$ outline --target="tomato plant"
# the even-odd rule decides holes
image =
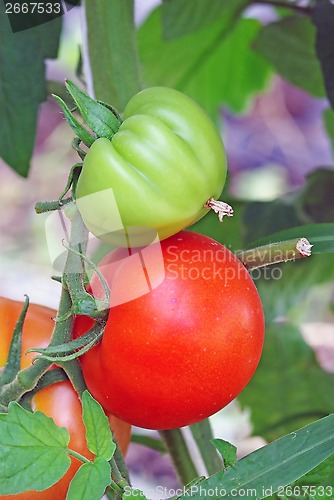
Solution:
[[[134,96],[127,105],[124,112],[124,120],[119,129],[111,139],[101,138],[96,140],[90,148],[84,161],[77,187],[77,203],[87,227],[96,236],[109,243],[127,246],[129,242],[132,247],[148,244],[158,231],[160,240],[166,238],[186,227],[203,217],[210,210],[204,206],[210,198],[218,198],[223,190],[226,174],[226,161],[223,143],[215,126],[197,103],[184,94],[174,89],[161,87],[155,87],[143,90]],[[118,227],[119,215],[125,230]],[[106,190],[112,188],[115,199]]]
[[[225,247],[208,237],[190,232],[183,231],[161,242],[165,276],[161,284],[154,288],[161,272],[160,262],[154,256],[154,248],[146,247],[144,257],[145,263],[150,263],[145,269],[153,289],[140,297],[111,308],[102,342],[82,357],[83,372],[90,391],[108,411],[137,426],[155,429],[168,429],[188,425],[204,419],[224,407],[241,392],[252,376],[258,364],[262,350],[264,334],[264,319],[260,299],[253,281],[241,262]],[[129,255],[126,249],[117,249],[106,256],[100,263],[100,268],[112,289],[136,287],[136,276],[133,272],[133,264],[140,249]],[[80,317],[80,333],[89,327],[89,320]],[[98,383],[103,373],[104,384]],[[99,283],[92,282],[94,291]]]
[[[137,443],[166,453],[174,463],[181,499],[205,497],[257,497],[289,495],[311,487],[313,497],[333,494],[334,474],[334,382],[331,338],[334,267],[329,254],[334,253],[333,170],[334,107],[332,42],[334,29],[334,3],[330,0],[237,0],[228,2],[175,0],[156,2],[107,2],[71,0],[54,4],[60,9],[30,8],[36,4],[0,2],[0,70],[1,242],[2,289],[33,296],[41,291],[58,298],[59,307],[41,323],[42,309],[31,306],[24,329],[23,349],[41,346],[32,366],[33,353],[23,357],[20,372],[13,350],[0,382],[0,496],[17,494],[23,498],[64,497],[67,477],[51,488],[81,455],[67,447],[69,435],[43,413],[25,410],[30,402],[70,430],[72,448],[84,447],[82,424],[77,425],[81,402],[86,438],[95,457],[83,461],[66,494],[66,500],[146,497],[137,488],[140,461],[149,496],[166,475],[151,464],[143,447],[135,450],[139,461],[128,460],[129,470],[113,444],[107,418],[87,390],[79,360],[89,387],[105,409],[140,425],[161,430],[157,433],[143,432],[133,438]],[[94,269],[96,256],[105,251],[105,242],[120,247],[100,263],[111,289],[94,276],[87,291],[86,274]],[[4,364],[14,323],[9,303],[4,326],[0,324],[0,366]],[[233,213],[230,206],[217,200],[224,188],[236,215],[221,227],[211,215],[204,217],[210,207],[222,217]],[[48,285],[40,279],[48,252],[55,272]],[[213,419],[204,419],[237,396],[239,405],[233,405],[233,423],[229,409]],[[191,230],[210,236],[235,252],[235,257],[220,245],[204,237],[178,233],[196,222]],[[245,431],[269,443],[257,451]],[[225,189],[226,161],[222,139],[226,145],[230,179]],[[263,306],[266,320],[265,347],[257,368],[263,341]],[[52,346],[42,334],[53,325]],[[231,443],[223,442],[227,421]],[[58,383],[41,390],[46,382],[56,379]],[[88,229],[103,241],[91,241]],[[173,428],[198,421],[187,429]],[[16,181],[10,168],[23,178]],[[79,17],[82,34],[76,30]],[[75,78],[78,85],[62,77]],[[306,262],[286,262],[306,258]]]
[[[43,388],[34,395],[32,404],[33,410],[39,410],[51,417],[59,427],[66,427],[70,435],[69,447],[88,458],[93,458],[92,453],[87,449],[85,428],[82,418],[82,410],[80,401],[76,392],[69,381],[63,381]],[[33,353],[25,354],[26,350],[35,347],[43,347],[48,345],[54,325],[55,311],[46,307],[30,303],[23,328],[22,345],[22,368],[30,365],[32,358],[37,354]],[[0,367],[5,364],[12,335],[15,325],[23,306],[21,302],[0,297]],[[39,499],[44,500],[65,499],[69,484],[81,464],[77,459],[71,458],[71,465],[65,475],[52,487],[39,492],[30,491],[16,495],[2,496],[8,499]],[[121,450],[125,454],[130,440],[131,426],[110,414],[109,421]]]

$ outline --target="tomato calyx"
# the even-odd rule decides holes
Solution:
[[[55,346],[50,346],[43,348],[38,347],[29,349],[27,352],[33,352],[40,353],[33,359],[43,359],[52,362],[58,362],[56,363],[71,361],[79,357],[84,354],[98,343],[99,343],[103,335],[106,322],[105,321],[95,322],[95,325],[86,333],[77,339]]]
[[[53,95],[61,107],[65,117],[71,128],[82,143],[89,148],[94,143],[97,138],[106,138],[110,140],[118,130],[122,122],[121,118],[118,112],[110,105],[92,98],[86,93],[72,82],[66,79],[65,85],[75,104],[74,111],[78,111],[86,124],[91,131],[87,130],[75,117],[72,111],[64,101],[59,96]],[[77,140],[74,145],[77,145]]]
[[[208,208],[213,210],[218,216],[219,221],[222,222],[224,216],[230,217],[233,216],[234,211],[232,207],[228,204],[227,203],[222,201],[216,200],[214,198],[210,198],[204,205],[205,208]]]

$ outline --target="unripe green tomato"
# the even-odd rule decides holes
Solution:
[[[204,216],[209,209],[204,206],[210,198],[218,199],[224,187],[226,176],[226,159],[223,143],[215,125],[199,105],[187,96],[174,89],[161,87],[152,87],[139,92],[129,102],[124,112],[124,121],[111,140],[100,138],[93,143],[85,158],[76,191],[78,208],[88,229],[97,237],[110,244],[121,246],[133,246],[148,245],[157,235],[162,240],[193,224]]]

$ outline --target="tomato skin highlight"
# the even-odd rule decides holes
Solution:
[[[70,435],[69,448],[83,455],[90,460],[95,456],[88,450],[85,437],[86,433],[82,417],[82,409],[79,397],[69,381],[63,381],[44,388],[37,392],[32,401],[33,409],[41,411],[53,419],[58,426],[66,427]],[[25,354],[26,350],[35,347],[46,347],[49,343],[54,326],[52,318],[56,318],[56,311],[37,304],[30,304],[28,310],[23,327],[21,369],[29,366],[36,353]],[[6,298],[0,296],[0,367],[5,364],[14,327],[23,307],[23,303]],[[39,491],[29,491],[14,495],[2,495],[1,498],[9,500],[65,500],[69,483],[82,463],[75,458],[71,457],[71,465],[67,472],[56,484],[45,490]],[[109,421],[121,450],[125,454],[130,440],[131,426],[116,417],[109,415]]]
[[[154,288],[158,275],[161,271],[161,264],[153,253],[150,261],[149,253],[153,246],[145,248],[146,273],[151,278],[152,290],[137,298],[111,308],[102,342],[81,357],[84,376],[89,389],[104,408],[131,424],[150,429],[170,429],[195,423],[217,412],[235,398],[247,384],[256,370],[262,352],[264,337],[264,315],[258,292],[249,274],[243,265],[229,250],[210,238],[199,234],[183,231],[161,242],[165,275],[161,284]],[[99,266],[111,288],[121,281],[125,289],[133,287],[134,277],[126,249],[118,249],[106,256]],[[103,296],[96,275],[91,284],[97,295]],[[98,371],[102,372],[104,384],[97,384]],[[85,319],[80,317],[80,329],[83,334]],[[141,251],[136,248],[131,258]]]
[[[129,102],[124,112],[124,121],[111,140],[104,138],[97,139],[90,148],[85,158],[76,191],[78,208],[88,229],[97,237],[109,244],[120,246],[128,246],[128,237],[131,241],[131,246],[147,245],[158,233],[160,241],[191,225],[205,215],[210,210],[203,205],[211,198],[219,198],[224,186],[226,177],[226,160],[224,147],[220,135],[212,121],[196,102],[184,94],[174,89],[162,87],[152,87],[139,92]],[[107,188],[112,189],[113,194],[107,192]]]

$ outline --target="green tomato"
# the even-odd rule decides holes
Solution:
[[[76,191],[78,208],[88,229],[96,236],[107,243],[119,246],[138,246],[147,245],[157,236],[162,240],[193,224],[204,216],[210,209],[204,206],[209,199],[219,197],[224,187],[226,176],[226,159],[224,147],[219,133],[211,120],[200,106],[187,96],[174,89],[159,87],[152,87],[139,92],[129,102],[124,112],[124,121],[111,140],[100,138],[93,143],[85,158]]]

